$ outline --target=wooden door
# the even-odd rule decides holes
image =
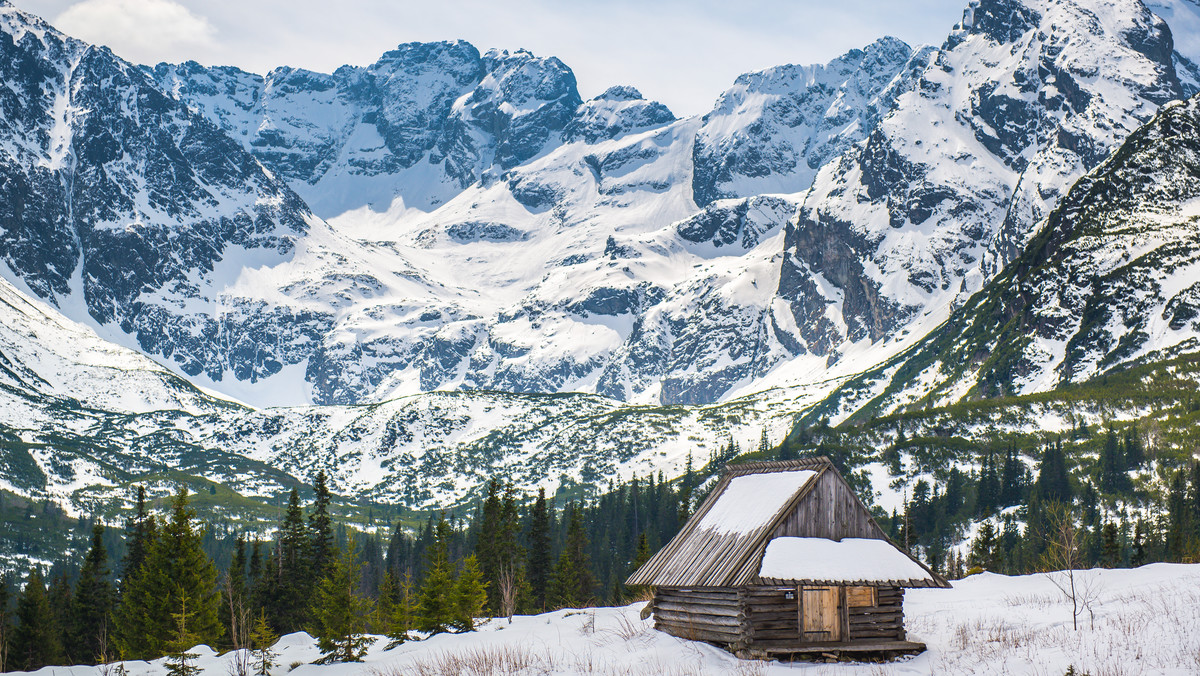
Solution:
[[[806,586],[801,588],[799,596],[800,602],[800,618],[801,636],[805,642],[841,641],[840,592],[839,587],[812,587]]]

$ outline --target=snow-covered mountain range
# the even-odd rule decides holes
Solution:
[[[1131,361],[1194,348],[1193,219],[1191,155],[1162,152],[1163,139],[1193,133],[1194,103],[1170,104],[1200,90],[1200,4],[1188,0],[977,0],[939,46],[912,47],[887,37],[819,66],[783,66],[740,76],[704,116],[681,119],[627,86],[583,102],[567,64],[523,51],[480,50],[464,42],[401,45],[372,64],[323,74],[283,67],[264,75],[191,63],[139,67],[70,37],[0,0],[0,204],[0,366],[0,448],[10,457],[0,487],[86,506],[110,485],[156,468],[182,468],[253,494],[269,494],[323,466],[341,490],[417,506],[457,500],[490,472],[545,486],[682,467],[688,452],[702,459],[733,435],[745,444],[766,427],[777,440],[797,414],[823,402],[835,421],[853,413],[1000,393],[1047,390]],[[1038,320],[992,331],[968,350],[953,341],[1000,288],[1005,312],[1028,312]],[[1053,236],[1081,218],[1104,235],[1096,240]],[[1125,237],[1129,260],[1103,259],[1113,237]]]

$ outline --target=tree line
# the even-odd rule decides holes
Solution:
[[[0,584],[0,670],[31,670],[50,665],[91,664],[166,656],[173,676],[192,674],[190,647],[204,643],[219,650],[241,650],[245,657],[234,662],[245,676],[273,663],[270,647],[279,635],[304,630],[315,636],[325,661],[357,661],[377,635],[387,636],[388,646],[436,633],[472,631],[478,618],[629,601],[642,591],[625,588],[623,579],[676,533],[695,502],[698,477],[690,465],[684,478],[670,483],[661,475],[610,483],[598,498],[557,502],[542,490],[529,497],[496,480],[489,482],[479,503],[461,515],[447,512],[431,513],[419,528],[404,528],[399,521],[388,533],[357,531],[335,520],[325,474],[314,477],[312,502],[305,506],[294,488],[280,522],[269,539],[241,532],[229,543],[207,537],[184,488],[175,493],[165,514],[153,513],[144,487],[138,487],[132,511],[119,536],[125,555],[110,563],[111,533],[96,523],[90,545],[78,566],[54,566],[60,571],[48,583],[34,566],[20,585]]]

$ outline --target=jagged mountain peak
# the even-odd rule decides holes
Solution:
[[[1200,205],[1200,96],[1168,104],[1148,123],[1134,132],[1108,159],[1075,184],[1019,257],[910,353],[846,385],[827,407],[847,413],[862,406],[861,415],[887,413],[915,406],[952,404],[962,400],[1042,392],[1081,382],[1142,362],[1168,358],[1200,350]]]

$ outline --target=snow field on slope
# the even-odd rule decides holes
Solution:
[[[283,637],[276,646],[279,664],[270,676],[374,676],[513,675],[712,676],[730,674],[753,676],[883,676],[956,675],[1058,676],[1074,665],[1076,672],[1103,676],[1194,676],[1200,669],[1200,564],[1154,564],[1133,570],[1096,570],[1077,572],[1077,582],[1092,589],[1091,613],[1084,611],[1078,631],[1072,629],[1071,605],[1046,574],[1011,577],[985,573],[954,582],[954,589],[910,589],[905,596],[905,617],[910,639],[927,643],[928,651],[916,657],[880,664],[743,661],[712,645],[679,639],[654,630],[652,621],[638,619],[642,603],[619,608],[571,610],[485,622],[477,633],[438,636],[385,650],[386,638],[376,641],[362,664],[312,665],[318,654],[312,638],[302,632]],[[197,663],[203,676],[229,676],[232,655],[219,656],[200,646]],[[42,676],[104,676],[100,667],[48,667],[36,673]],[[151,662],[126,662],[129,676],[163,676],[167,670],[162,659]]]

